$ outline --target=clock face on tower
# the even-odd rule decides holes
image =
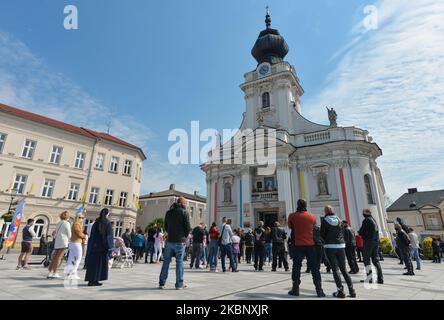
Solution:
[[[262,65],[259,70],[259,73],[262,75],[266,75],[269,71],[269,66],[265,64],[266,65]]]

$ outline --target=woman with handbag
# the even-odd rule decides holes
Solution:
[[[68,247],[69,240],[71,237],[71,227],[68,221],[69,217],[69,212],[65,211],[60,214],[61,221],[57,223],[54,235],[54,250],[53,250],[51,262],[48,268],[49,272],[46,279],[57,279],[61,278],[57,271],[65,252]]]

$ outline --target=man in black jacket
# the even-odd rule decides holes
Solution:
[[[358,233],[362,238],[364,243],[363,248],[363,258],[366,272],[369,283],[372,283],[372,271],[371,262],[377,270],[377,284],[383,284],[383,275],[381,266],[379,262],[378,256],[379,240],[379,230],[376,222],[372,216],[370,209],[364,209],[363,212],[364,219],[361,227]],[[368,280],[361,280],[361,282],[365,282]]]
[[[287,259],[285,255],[285,247],[284,242],[287,238],[286,231],[281,227],[279,222],[276,221],[271,233],[272,241],[272,258],[273,256],[272,271],[276,271],[278,258],[281,260],[284,266],[286,272],[289,270]]]
[[[157,232],[157,224],[154,224],[153,226],[148,229],[146,242],[145,245],[145,263],[148,263],[148,257],[150,254],[150,262],[151,264],[155,262],[153,261],[154,249],[154,244],[155,240],[154,237]]]
[[[186,211],[187,200],[180,196],[176,203],[175,202],[167,213],[166,213],[164,226],[168,236],[164,251],[164,259],[159,280],[159,288],[164,290],[166,281],[168,277],[168,272],[170,263],[174,253],[176,260],[176,281],[175,286],[178,291],[186,287],[184,284],[184,265],[183,261],[185,250],[185,243],[189,233],[191,230],[190,222],[188,213]]]
[[[399,224],[395,224],[396,235],[396,239],[395,240],[403,261],[407,269],[407,272],[402,275],[407,275],[412,276],[414,275],[413,266],[411,259],[410,250],[410,240],[408,235]]]
[[[192,254],[191,258],[190,269],[192,269],[194,263],[196,269],[202,269],[201,265],[200,267],[204,239],[206,242],[205,235],[205,231],[203,228],[203,223],[201,223],[193,229],[192,234]]]
[[[260,221],[258,226],[254,231],[254,236],[255,240],[254,245],[254,267],[256,271],[263,271],[263,266],[265,251],[265,231],[263,227],[265,222],[261,221]]]
[[[344,235],[345,245],[346,243],[345,251],[348,263],[351,269],[349,273],[354,274],[360,273],[359,272],[359,268],[356,257],[356,243],[355,234],[354,232],[349,225],[347,221],[343,220],[342,223],[344,230]]]

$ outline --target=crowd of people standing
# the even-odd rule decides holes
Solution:
[[[302,264],[306,259],[307,268],[305,272],[310,273],[318,297],[325,297],[322,285],[321,264],[325,265],[327,273],[332,273],[336,288],[333,297],[346,298],[345,282],[349,297],[355,298],[357,295],[350,275],[358,274],[360,270],[359,263],[363,263],[366,276],[361,282],[384,284],[384,278],[380,261],[382,260],[378,226],[369,209],[363,209],[363,223],[356,233],[347,221],[340,219],[331,206],[326,206],[319,224],[316,215],[308,211],[306,200],[298,199],[296,212],[289,214],[287,220],[287,228],[283,228],[278,221],[269,227],[261,220],[254,229],[233,228],[231,220],[223,216],[220,226],[214,221],[209,229],[204,222],[192,228],[187,210],[187,200],[181,196],[166,213],[163,228],[155,224],[144,230],[140,229],[134,230],[126,229],[121,238],[125,247],[131,248],[132,258],[136,263],[144,259],[146,263],[155,264],[163,262],[159,279],[159,289],[165,288],[171,261],[174,257],[176,261],[176,279],[175,288],[179,290],[187,287],[184,281],[184,263],[188,260],[190,269],[207,269],[211,272],[239,272],[239,264],[243,262],[253,267],[256,272],[264,272],[264,266],[271,266],[272,273],[282,268],[286,271],[290,270],[289,257],[292,261],[292,287],[288,294],[295,296],[300,296],[301,272]],[[48,279],[63,278],[57,273],[65,257],[67,262],[64,271],[66,277],[79,280],[78,269],[84,256],[85,279],[89,286],[101,286],[103,281],[107,280],[114,247],[114,232],[108,209],[104,208],[97,219],[86,226],[82,225],[87,211],[77,212],[71,225],[69,221],[70,215],[66,211],[62,213],[53,233],[53,250],[48,268]],[[421,247],[418,235],[399,218],[395,224],[395,233],[392,240],[396,253],[406,270],[404,276],[415,276],[413,261],[416,262],[416,270],[421,270]],[[29,269],[28,261],[31,251],[31,243],[35,235],[33,228],[34,219],[29,219],[23,231],[22,251],[19,257],[17,269]],[[432,241],[433,263],[441,263],[442,241],[436,236]]]

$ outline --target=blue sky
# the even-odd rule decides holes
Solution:
[[[273,27],[278,28],[291,48],[286,60],[295,65],[305,91],[302,101],[303,114],[316,122],[327,123],[324,105],[332,105],[339,112],[339,125],[354,125],[368,129],[385,154],[378,160],[389,196],[394,199],[408,187],[417,186],[421,189],[443,188],[443,161],[444,83],[443,74],[436,74],[444,65],[443,1],[424,0],[419,3],[396,0],[359,1],[353,0],[280,1],[276,0],[211,1],[81,0],[1,1],[0,6],[0,101],[80,125],[104,131],[111,120],[111,133],[142,146],[148,154],[142,192],[160,191],[172,183],[184,191],[199,190],[202,194],[206,193],[204,176],[196,165],[173,167],[167,163],[167,152],[172,143],[167,140],[169,130],[176,128],[190,128],[190,120],[199,120],[201,128],[238,128],[245,105],[243,95],[239,87],[244,73],[255,68],[256,64],[250,52],[259,32],[264,28],[264,7],[269,4]],[[363,32],[359,27],[365,16],[363,8],[368,5],[376,5],[379,15],[379,29]],[[63,7],[68,4],[75,4],[79,11],[79,29],[68,31],[63,28]]]

